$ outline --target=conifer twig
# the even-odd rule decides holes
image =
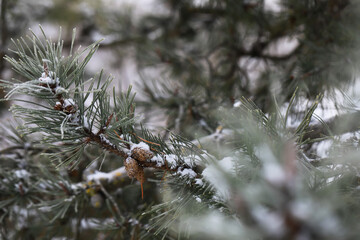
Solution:
[[[122,216],[119,208],[116,202],[113,198],[107,191],[101,183],[100,182],[98,183],[101,189],[101,190],[113,205],[118,216],[113,218],[115,219],[114,220],[119,224],[120,224],[122,223],[118,222],[117,217],[118,217],[122,218],[123,221],[123,217],[124,216]]]

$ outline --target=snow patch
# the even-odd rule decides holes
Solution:
[[[204,183],[203,183],[202,179],[196,179],[195,182],[196,185],[203,186]]]
[[[307,221],[311,216],[313,211],[315,210],[313,205],[311,201],[309,200],[298,200],[291,203],[290,208],[291,213],[297,218],[303,221]]]
[[[236,100],[233,105],[233,107],[238,108],[240,107],[242,103],[240,102],[242,101]]]
[[[108,173],[101,172],[97,171],[94,172],[96,173],[87,176],[87,181],[92,181],[97,182],[101,180],[105,180],[110,182],[123,175],[127,173],[126,172],[125,167],[121,167],[117,169]]]
[[[195,172],[191,169],[186,168],[184,169],[178,169],[177,173],[182,177],[186,177],[184,176],[191,178],[195,178],[197,176],[196,172]]]
[[[102,142],[108,145],[114,147],[112,148],[116,148],[115,145],[110,142],[104,134],[100,134],[99,136],[101,141]]]
[[[57,95],[67,93],[68,93],[68,89],[67,91],[65,88],[57,86],[55,89],[56,96]]]
[[[194,161],[192,157],[185,157],[184,159],[184,163],[190,167],[194,167]]]
[[[83,116],[83,127],[86,129],[90,130],[90,127],[88,119],[86,116]]]
[[[127,221],[133,226],[140,224],[138,223],[140,222],[136,219],[132,218]]]
[[[171,169],[173,169],[177,167],[176,155],[172,154],[168,154],[170,155],[166,155],[165,158],[167,162]]]
[[[69,98],[70,99],[65,99],[64,102],[63,107],[65,108],[69,106],[75,106],[75,103],[73,99]]]
[[[279,164],[275,163],[265,163],[263,167],[262,172],[264,179],[273,184],[277,186],[279,186],[285,184],[287,181],[286,174],[282,167]]]
[[[230,187],[227,179],[225,175],[225,174],[229,173],[231,174],[235,174],[234,162],[232,157],[225,157],[225,158],[217,162],[217,164],[211,164],[206,167],[202,173],[203,177],[209,182],[210,182],[217,192],[217,194],[219,198],[224,200],[229,198]]]
[[[40,83],[49,84],[50,85],[51,84],[55,84],[55,80],[54,80],[49,77],[42,77],[38,79]]]
[[[165,165],[164,159],[161,157],[157,155],[158,156],[155,156],[151,159],[149,160],[152,162],[156,162],[156,166],[159,167],[163,166],[164,165]]]
[[[131,151],[135,148],[139,148],[150,151],[150,149],[149,145],[144,142],[141,142],[137,144],[132,144],[131,147]]]
[[[319,142],[320,143],[313,145],[316,146],[316,154],[321,158],[325,158],[329,156],[329,151],[332,146],[333,142],[333,140],[326,140]]]
[[[270,234],[277,237],[281,237],[285,232],[285,229],[283,219],[278,213],[274,212],[272,212],[262,207],[256,207],[256,208],[252,210],[252,214],[260,224],[261,227]]]
[[[234,160],[232,157],[227,157],[223,158],[220,162],[219,160],[219,164],[225,171],[230,172],[234,169],[233,159]]]

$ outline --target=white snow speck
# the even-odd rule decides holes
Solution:
[[[307,221],[312,215],[313,211],[315,211],[314,207],[310,199],[302,200],[293,201],[290,206],[290,210],[293,215],[294,216],[302,221]]]
[[[68,93],[68,92],[65,88],[57,86],[55,89],[56,94],[58,95],[59,94]],[[58,82],[58,77],[57,79],[57,84]]]
[[[196,179],[195,182],[196,186],[197,185],[203,186],[204,183],[203,183],[202,179]]]
[[[234,170],[233,158],[231,157],[226,157],[224,158],[220,161],[219,162],[220,166],[226,171],[231,172],[233,170]]]
[[[75,184],[71,184],[70,186],[73,191],[76,191],[84,188],[84,184],[82,183],[79,183]]]
[[[65,98],[63,107],[65,108],[69,106],[75,106],[75,103],[73,99],[69,98],[70,99],[66,99]]]
[[[186,176],[190,178],[195,178],[197,174],[191,169],[186,168],[184,169],[178,169],[177,173],[181,175],[182,177]]]
[[[156,166],[159,167],[163,166],[165,164],[164,159],[160,156],[155,156],[149,161],[154,162],[156,162]]]
[[[165,156],[167,162],[171,169],[177,168],[175,167],[177,166],[176,155],[172,154],[171,154]]]
[[[88,119],[86,116],[83,116],[83,126],[85,129],[89,129],[90,131],[90,127]]]
[[[108,179],[109,177],[108,173],[101,172],[97,171],[95,171],[95,173],[91,175],[88,176],[88,180],[95,180]]]
[[[128,148],[124,147],[123,147],[122,143],[120,143],[116,146],[119,146],[117,148],[121,150],[129,156],[132,154],[130,150]]]
[[[13,173],[15,174],[17,178],[28,178],[30,175],[31,174],[27,171],[23,169],[21,170],[17,170]]]
[[[238,100],[237,99],[233,105],[233,107],[236,107],[237,108],[241,106],[241,101]]]
[[[92,181],[97,182],[103,179],[104,180],[106,180],[110,182],[119,177],[125,174],[126,176],[126,172],[125,167],[121,167],[117,169],[115,169],[115,170],[108,173],[106,173],[97,171],[96,170],[94,174],[91,174],[87,176],[87,181]]]
[[[116,148],[115,145],[110,142],[104,134],[100,134],[99,136],[101,141],[102,142],[107,144],[108,145],[113,146],[111,147]]]
[[[260,224],[261,227],[270,234],[277,237],[281,237],[284,233],[285,231],[283,219],[278,213],[274,212],[272,212],[262,207],[257,207],[251,211],[253,215]]]
[[[264,179],[273,184],[278,186],[283,185],[287,182],[286,174],[282,167],[279,164],[275,163],[265,163],[263,168],[262,172]]]
[[[316,153],[320,158],[324,158],[329,157],[329,151],[333,144],[333,140],[325,140],[318,143],[313,146],[316,147]]]
[[[72,202],[74,200],[75,196],[72,196],[63,200],[65,202]]]
[[[230,174],[235,174],[235,169],[233,163],[233,158],[231,157],[225,157],[225,158],[217,162],[217,164],[213,163],[206,167],[202,173],[203,177],[209,182],[211,183],[214,188],[217,192],[217,197],[220,199],[228,199],[230,190],[230,186],[229,185],[228,180],[225,175],[224,171]]]
[[[37,80],[41,83],[48,84],[55,84],[56,82],[55,80],[50,78],[51,77],[46,77],[46,73],[45,75],[43,72],[42,77],[41,77]]]
[[[53,63],[48,59],[43,59],[41,60],[45,63]]]
[[[270,183],[275,185],[277,186],[286,184],[287,180],[286,173],[282,167],[279,163],[277,159],[274,155],[271,149],[268,145],[264,144],[257,147],[256,147],[255,151],[255,155],[263,162],[262,175],[264,179]]]
[[[137,219],[131,218],[131,220],[130,218],[128,222],[131,223],[132,226],[139,224],[139,221]]]
[[[185,157],[184,160],[185,164],[186,164],[190,167],[194,167],[194,159],[191,157]]]

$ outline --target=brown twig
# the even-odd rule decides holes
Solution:
[[[116,202],[113,198],[107,191],[101,183],[99,181],[99,185],[101,189],[101,190],[104,194],[109,200],[113,205],[117,214],[118,214],[118,217],[122,217],[120,210]],[[117,218],[113,219],[119,224],[120,224],[122,223],[118,222]]]
[[[114,130],[115,133],[120,140],[124,140],[125,139],[121,138],[119,134]]]
[[[111,114],[107,120],[107,121],[105,125],[107,127],[108,127],[112,119],[114,114]]]
[[[155,145],[160,147],[162,145],[152,142],[151,142],[138,136],[134,133],[131,134],[134,135],[134,136],[142,141],[143,141],[150,144]]]
[[[19,186],[19,189],[20,195],[24,196],[23,195],[25,194],[22,183],[20,182],[18,186]]]
[[[98,143],[101,147],[117,155],[122,157],[122,158],[126,159],[128,156],[125,152],[115,147],[117,146],[113,145],[112,145],[106,142],[102,141],[101,137],[96,134],[93,133],[89,131],[88,134],[88,140],[94,142]]]

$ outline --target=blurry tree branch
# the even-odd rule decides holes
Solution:
[[[1,0],[0,20],[0,75],[1,77],[1,73],[4,68],[4,61],[3,57],[5,56],[5,52],[6,44],[8,37],[7,32],[7,27],[6,16],[7,0]]]
[[[342,114],[316,124],[310,125],[307,130],[303,137],[304,140],[308,139],[312,140],[322,138],[326,136],[336,135],[340,135],[345,133],[352,132],[359,130],[360,126],[360,112],[354,112],[352,113]],[[200,144],[205,148],[218,146],[230,141],[234,138],[235,131],[228,129],[221,129],[212,134],[193,141],[194,144]],[[296,127],[294,128],[287,129],[291,132],[296,132]]]

